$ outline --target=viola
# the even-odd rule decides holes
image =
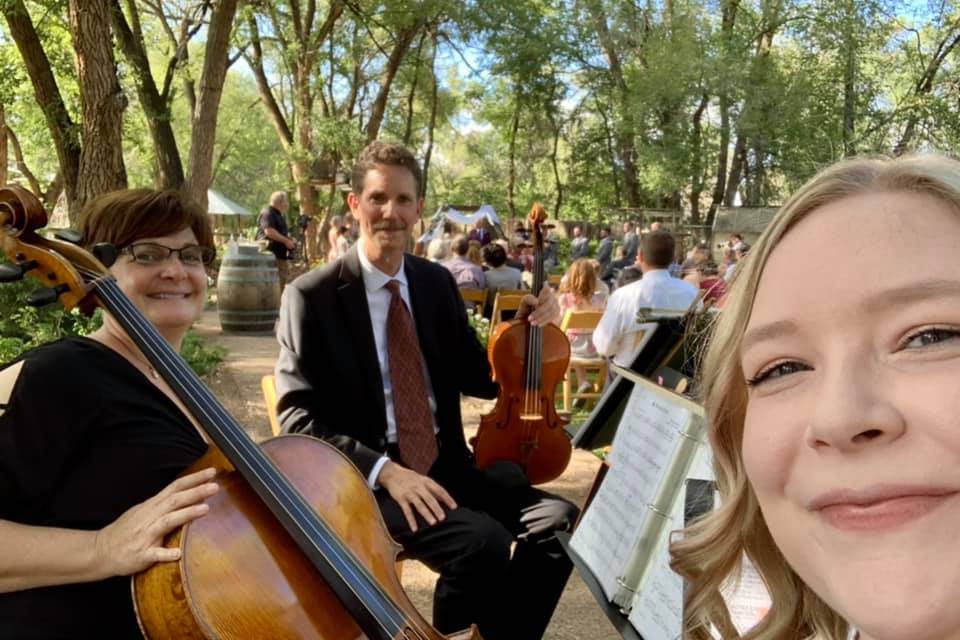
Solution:
[[[479,640],[476,626],[448,637],[438,632],[418,612],[403,590],[394,568],[399,547],[392,541],[364,477],[342,453],[320,440],[302,435],[281,436],[257,445],[124,293],[106,268],[118,255],[112,245],[99,245],[92,254],[65,240],[77,241],[76,233],[49,240],[36,232],[46,224],[47,215],[33,194],[17,186],[0,187],[0,245],[13,264],[0,266],[0,281],[13,281],[29,274],[47,285],[32,303],[60,301],[68,308],[78,307],[89,314],[99,305],[110,312],[212,440],[209,452],[184,474],[214,465],[220,491],[207,501],[210,512],[169,535],[164,545],[181,548],[180,562],[159,563],[132,578],[136,611],[145,637],[153,639],[218,638],[222,639],[289,638],[344,640],[355,638],[421,640]]]
[[[572,452],[571,440],[564,428],[566,423],[557,414],[554,403],[556,387],[564,378],[570,360],[570,343],[564,331],[552,324],[537,328],[524,320],[513,320],[501,324],[492,332],[488,345],[488,356],[500,389],[494,410],[482,417],[474,445],[477,466],[482,469],[500,461],[507,461],[521,466],[532,484],[541,484],[559,477],[569,464]],[[532,208],[529,217],[534,245],[533,294],[538,295],[545,283],[543,257],[545,209],[537,202]]]

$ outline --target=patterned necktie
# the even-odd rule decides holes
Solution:
[[[387,346],[393,402],[399,450],[404,463],[413,470],[426,475],[438,455],[438,445],[433,429],[433,418],[428,402],[427,387],[422,358],[415,327],[410,313],[400,294],[400,282],[392,279],[385,286],[392,295],[387,318]]]

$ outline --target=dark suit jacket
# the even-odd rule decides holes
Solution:
[[[281,352],[275,369],[279,418],[284,431],[306,433],[325,439],[348,455],[366,477],[387,446],[385,398],[357,246],[353,247],[345,256],[292,282],[283,292],[278,331]],[[419,339],[435,397],[440,455],[448,461],[470,463],[471,457],[464,438],[460,410],[460,393],[489,399],[496,396],[497,386],[492,380],[486,353],[467,321],[464,305],[452,276],[446,268],[407,253],[403,261]]]

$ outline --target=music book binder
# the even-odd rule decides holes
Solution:
[[[570,546],[593,572],[609,600],[628,613],[633,606],[658,549],[663,547],[663,540],[672,527],[678,501],[695,460],[697,475],[711,477],[706,447],[701,447],[706,417],[701,406],[625,369],[615,367],[616,372],[631,382],[633,389],[617,428],[609,458],[610,468],[571,538]]]

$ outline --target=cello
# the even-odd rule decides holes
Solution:
[[[209,513],[171,533],[163,544],[181,549],[180,560],[158,564],[132,577],[134,604],[143,635],[151,639],[225,639],[296,638],[330,640],[369,638],[376,640],[480,640],[476,626],[448,637],[438,632],[420,615],[403,590],[394,568],[399,546],[390,538],[365,479],[342,453],[318,439],[299,435],[275,437],[258,446],[234,420],[164,338],[127,297],[106,268],[118,257],[113,245],[98,245],[92,254],[72,244],[81,240],[75,232],[60,233],[57,240],[43,237],[38,232],[48,218],[37,198],[18,186],[0,187],[0,247],[13,264],[0,265],[0,283],[18,280],[29,274],[47,286],[32,296],[31,305],[57,301],[90,314],[98,305],[109,311],[212,441],[209,451],[183,474],[213,465],[220,491],[208,500]]]
[[[563,331],[554,324],[537,327],[524,320],[514,320],[499,324],[491,335],[488,346],[488,357],[500,389],[494,409],[482,417],[474,445],[474,454],[478,468],[484,469],[499,461],[513,462],[523,468],[531,484],[541,484],[559,477],[569,464],[572,452],[571,440],[564,429],[565,423],[556,412],[553,399],[557,385],[562,382],[570,360],[570,343]],[[535,249],[533,294],[538,295],[545,283],[543,257],[545,211],[541,203],[535,203],[529,215]]]

